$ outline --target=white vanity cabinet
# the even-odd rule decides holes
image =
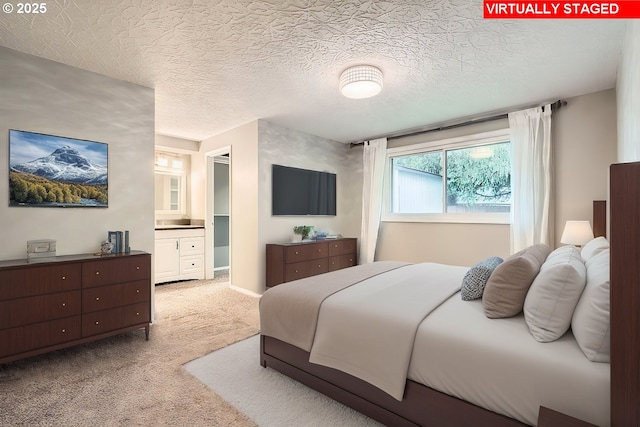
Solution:
[[[154,273],[154,280],[156,284],[165,282],[194,279],[204,279],[205,275],[204,239],[204,228],[168,228],[155,230]]]

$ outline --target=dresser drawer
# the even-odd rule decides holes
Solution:
[[[113,258],[83,263],[82,270],[82,284],[83,288],[97,286],[109,285],[110,284],[135,280],[150,279],[151,275],[150,260],[149,262],[150,254],[135,256],[129,256],[113,259]]]
[[[81,299],[81,291],[66,292],[4,301],[0,301],[0,329],[10,328],[32,324],[50,320],[79,315],[81,307],[80,303]]]
[[[191,237],[187,238],[180,238],[180,256],[187,256],[200,254],[204,254],[204,238],[200,237]]]
[[[329,262],[328,269],[329,271],[333,271],[353,266],[357,264],[354,254],[347,254],[345,255],[333,256],[329,258]]]
[[[79,339],[81,334],[81,320],[80,316],[71,317],[20,327],[10,329],[0,330],[0,358],[62,343]]]
[[[27,268],[22,268],[4,269],[0,271],[0,300],[5,300],[55,292],[59,292],[77,289],[80,289],[81,277],[81,268],[80,264],[62,264],[51,266],[39,266]]]
[[[104,333],[125,327],[143,324],[150,322],[150,303],[146,302],[90,313],[85,313],[82,317],[82,337],[87,337]]]
[[[143,281],[130,282],[122,284],[85,289],[82,294],[82,312],[86,313],[109,309],[125,305],[150,301],[150,284],[149,280],[141,280]]]
[[[328,261],[327,257],[322,259],[314,260],[290,264],[286,265],[285,270],[285,282],[287,282],[311,276],[328,272]]]
[[[310,243],[286,247],[285,250],[284,263],[292,263],[316,259],[325,258],[328,256],[328,242],[321,242],[319,243]]]
[[[356,251],[356,239],[342,239],[328,242],[329,247],[328,250],[328,255],[331,256],[341,255],[348,254],[354,254]]]

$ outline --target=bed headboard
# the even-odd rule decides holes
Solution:
[[[640,426],[640,162],[610,165],[610,281],[611,395],[611,427]]]
[[[607,236],[606,211],[606,200],[593,200],[593,231],[594,237]]]

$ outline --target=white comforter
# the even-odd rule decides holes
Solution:
[[[366,381],[386,392],[398,400],[402,400],[416,332],[423,319],[434,309],[459,290],[461,281],[468,268],[429,263],[405,266],[379,275],[367,280],[366,286],[352,286],[328,297],[321,305],[316,332],[311,351],[310,362],[341,370]]]

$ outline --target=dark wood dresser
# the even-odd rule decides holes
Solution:
[[[133,251],[129,254],[98,256],[90,254],[60,256],[45,262],[28,262],[24,260],[0,261],[0,364],[16,360],[144,327],[148,340],[151,315],[151,254],[139,251]]]
[[[357,238],[342,238],[333,240],[322,240],[302,243],[266,244],[266,286],[271,287],[282,283],[304,278],[352,266],[357,265]]]

